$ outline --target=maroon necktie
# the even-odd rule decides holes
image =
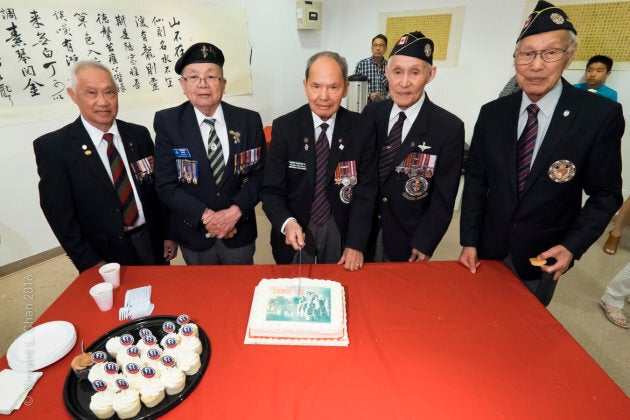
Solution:
[[[115,189],[120,201],[124,225],[129,227],[134,225],[138,219],[138,209],[135,201],[133,191],[124,165],[120,155],[113,143],[113,134],[109,133],[105,133],[102,138],[108,143],[107,154],[110,164]]]
[[[379,162],[379,172],[380,182],[382,185],[392,169],[392,165],[401,145],[403,124],[406,117],[405,112],[400,112],[398,119],[392,127],[389,134],[385,145],[382,150]]]
[[[328,126],[327,122],[320,124],[321,132],[318,138],[315,149],[316,155],[316,166],[315,195],[311,210],[311,219],[317,226],[321,226],[330,218],[330,207],[326,193],[327,181],[326,174],[330,149],[326,133]]]
[[[535,146],[538,128],[537,114],[539,110],[538,106],[534,104],[531,104],[527,107],[528,117],[526,125],[517,143],[518,156],[517,167],[517,171],[518,193],[522,192],[524,188],[528,174],[529,174],[532,160],[533,152]]]

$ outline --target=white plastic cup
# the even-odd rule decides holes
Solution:
[[[107,311],[111,309],[113,305],[113,285],[108,282],[104,282],[96,284],[92,287],[89,292],[92,297],[101,311]]]
[[[99,268],[99,272],[102,277],[104,281],[112,284],[114,288],[120,287],[120,264],[116,263],[109,263],[104,265]]]

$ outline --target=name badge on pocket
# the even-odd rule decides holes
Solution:
[[[191,157],[190,153],[188,148],[174,148],[172,150],[176,159],[190,159]]]
[[[306,165],[304,162],[290,161],[289,162],[289,166],[288,164],[289,169],[306,170]]]

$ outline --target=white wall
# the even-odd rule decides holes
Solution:
[[[438,68],[437,78],[426,89],[432,101],[456,114],[464,120],[469,141],[480,105],[497,97],[498,93],[513,73],[511,54],[525,14],[525,0],[399,0],[392,3],[380,0],[324,0],[323,27],[321,31],[297,31],[294,0],[196,0],[200,2],[242,5],[246,8],[249,21],[249,35],[252,52],[253,95],[226,98],[229,102],[256,110],[261,113],[265,125],[271,124],[272,119],[305,103],[302,82],[306,59],[315,52],[325,49],[337,51],[347,58],[351,72],[359,59],[369,56],[371,37],[378,32],[377,12],[466,6],[465,17],[458,66]],[[37,187],[38,179],[32,149],[32,140],[73,120],[78,114],[61,119],[48,120],[43,116],[35,116],[30,124],[0,127],[0,188],[2,199],[0,207],[0,266],[7,264],[52,248],[58,245],[39,207]],[[625,118],[629,121],[630,97],[630,72],[613,72],[608,84],[618,91],[620,103],[625,104]],[[122,102],[119,118],[151,127],[155,108],[131,109]],[[574,84],[582,78],[584,72],[570,70],[564,76]],[[623,145],[624,156],[630,156],[630,147]],[[629,179],[630,169],[624,168],[624,179]]]

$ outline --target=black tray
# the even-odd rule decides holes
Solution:
[[[204,374],[209,362],[211,350],[209,339],[204,331],[197,324],[199,338],[202,344],[202,352],[200,356],[201,366],[197,373],[186,377],[186,383],[183,391],[175,395],[166,394],[164,400],[154,407],[150,408],[143,405],[135,419],[150,419],[155,418],[171,410],[182,401],[193,391]],[[63,395],[65,406],[73,417],[81,419],[98,419],[89,408],[91,397],[95,392],[87,379],[79,380],[71,368],[64,385]],[[162,324],[166,321],[176,322],[177,316],[153,316],[140,319],[120,326],[106,333],[84,350],[87,352],[101,350],[106,352],[105,346],[109,338],[127,333],[133,335],[137,342],[139,338],[139,329],[144,328],[149,328],[157,338],[159,342],[165,334],[162,330]],[[111,419],[119,419],[115,413]],[[111,356],[108,360],[112,360]]]

